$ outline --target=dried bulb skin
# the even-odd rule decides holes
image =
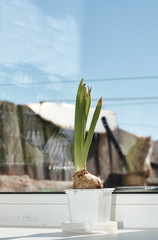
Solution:
[[[73,180],[73,189],[94,189],[103,188],[103,183],[100,178],[97,177],[89,173],[86,169],[83,169],[81,170],[77,172],[76,171],[72,178]]]

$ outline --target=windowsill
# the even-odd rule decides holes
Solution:
[[[91,239],[96,240],[105,239],[105,240],[110,238],[112,240],[121,239],[136,240],[134,239],[145,240],[149,240],[147,239],[153,240],[157,239],[158,233],[158,229],[119,229],[117,233],[115,234],[111,234],[111,235],[104,233],[93,234],[89,234],[63,233],[62,232],[60,228],[31,228],[6,228],[2,227],[4,228],[0,228],[0,238],[7,239],[21,239],[27,238],[27,240],[40,239],[44,240],[63,239],[82,239],[86,240]]]

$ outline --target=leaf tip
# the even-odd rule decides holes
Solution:
[[[102,97],[101,97],[98,102],[99,105],[102,105]]]

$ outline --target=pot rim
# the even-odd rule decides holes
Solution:
[[[64,193],[78,192],[108,192],[112,193],[115,189],[116,188],[103,188],[99,189],[68,189],[64,190],[66,192]]]

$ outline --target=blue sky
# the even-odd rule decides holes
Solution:
[[[138,135],[151,136],[153,140],[158,140],[158,100],[108,101],[112,98],[121,99],[119,98],[157,97],[158,82],[158,78],[127,79],[133,77],[141,77],[158,76],[158,70],[157,66],[158,60],[158,0],[152,0],[82,0],[0,0],[0,85],[1,89],[0,94],[0,99],[14,102],[19,104],[43,101],[52,101],[57,100],[62,101],[75,99],[78,83],[83,76],[88,85],[92,86],[92,98],[96,99],[102,96],[104,100],[103,103],[103,108],[116,112],[118,123],[120,128]],[[95,106],[96,102],[92,102],[92,106]],[[67,80],[73,80],[69,84]]]

